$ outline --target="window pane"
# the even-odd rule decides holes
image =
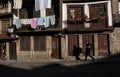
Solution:
[[[21,36],[20,39],[20,51],[30,51],[31,49],[31,45],[30,36]]]

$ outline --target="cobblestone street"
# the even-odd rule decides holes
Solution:
[[[92,77],[117,77],[115,76],[119,77],[120,75],[119,73],[120,69],[119,64],[120,66],[120,55],[115,55],[117,56],[111,56],[111,57],[100,60],[94,62],[90,61],[77,61],[73,60],[69,61],[43,61],[45,62],[38,61],[40,62],[34,61],[29,61],[25,62],[19,61],[10,61],[8,62],[4,61],[0,61],[0,75],[4,76],[19,77],[57,77],[55,76],[60,77],[89,77],[87,76]]]
[[[77,65],[81,65],[90,63],[93,61],[85,61],[77,60],[79,61],[75,60],[70,60],[68,61],[1,61],[0,64],[3,65],[15,68],[26,69],[28,70],[31,69],[38,67],[41,67],[53,64],[59,64],[65,66],[69,66],[69,67]]]

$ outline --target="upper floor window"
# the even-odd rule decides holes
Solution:
[[[35,3],[35,1],[33,0],[23,0],[22,7],[23,8],[19,9],[19,11],[15,9],[14,10],[14,15],[16,12],[16,17],[19,17],[19,19],[15,19],[13,21],[15,22],[13,23],[16,27],[16,29],[21,30],[19,29],[26,30],[45,30],[51,28],[49,29],[54,28],[52,29],[57,28],[61,27],[58,25],[60,24],[59,21],[60,23],[59,18],[60,20],[59,11],[60,10],[59,7],[60,9],[59,4],[59,0],[52,0],[52,3],[51,8],[46,8],[43,10],[44,9],[40,10],[42,9],[36,10]],[[19,21],[20,25],[17,24],[16,21]],[[19,28],[17,27],[20,26]],[[13,17],[15,18],[15,16]],[[43,5],[44,7],[44,4]]]
[[[12,2],[8,0],[9,1],[4,0],[6,1],[1,1],[0,4],[0,13],[5,13],[12,12],[11,8],[12,10]]]
[[[106,9],[104,5],[99,7],[98,8],[98,12],[100,16],[104,16],[106,12]]]

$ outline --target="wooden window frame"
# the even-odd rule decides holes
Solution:
[[[20,51],[31,51],[31,41],[30,36],[20,36]]]
[[[46,36],[34,36],[34,51],[46,51]]]

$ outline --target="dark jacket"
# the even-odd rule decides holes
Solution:
[[[86,52],[84,53],[89,54],[90,54],[90,52],[92,49],[91,45],[90,45],[86,48]],[[90,46],[90,47],[89,48],[89,46]]]
[[[76,48],[78,47],[74,47],[73,52],[73,56],[79,56],[80,53],[82,53],[82,48],[80,47]]]

